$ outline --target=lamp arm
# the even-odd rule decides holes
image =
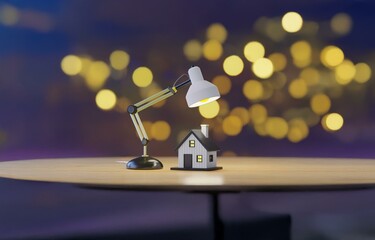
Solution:
[[[189,79],[185,81],[175,86],[173,86],[177,89],[178,89],[185,86],[190,83],[191,83],[191,80]]]
[[[192,81],[190,79],[176,86],[170,87],[167,88],[141,101],[135,104],[128,106],[127,110],[130,115],[131,118],[133,123],[141,142],[144,147],[144,156],[147,156],[147,145],[149,141],[149,139],[146,132],[143,124],[140,117],[139,116],[139,112],[140,112],[150,107],[155,104],[172,96],[177,93],[177,89],[182,87],[186,85]]]
[[[173,95],[177,92],[176,90],[171,88],[167,88],[133,105],[130,105],[127,110],[130,115],[131,118],[136,130],[139,137],[143,145],[147,145],[149,139],[146,132],[140,117],[139,116],[139,112],[140,112],[161,101]]]

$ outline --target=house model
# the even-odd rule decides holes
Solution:
[[[205,124],[201,124],[201,129],[195,129],[191,130],[178,146],[178,167],[170,168],[173,170],[207,170],[205,171],[222,169],[222,167],[217,167],[217,153],[220,149],[212,141],[209,137],[209,125]]]

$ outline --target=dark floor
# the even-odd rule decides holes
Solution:
[[[210,198],[207,194],[197,193],[162,192],[116,191],[81,188],[64,184],[20,181],[16,180],[0,179],[0,239],[139,239],[213,239],[213,233],[210,212]],[[375,239],[375,211],[372,206],[375,199],[375,190],[366,189],[350,191],[309,192],[293,192],[225,193],[219,197],[221,217],[224,223],[224,233],[225,239],[321,239]]]

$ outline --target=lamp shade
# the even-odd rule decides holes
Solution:
[[[216,86],[213,84],[203,79],[203,76],[201,71],[199,67],[195,66],[193,67],[192,67],[188,70],[188,74],[191,81],[191,86],[190,86],[186,95],[186,100],[189,107],[192,108],[200,106],[216,100],[220,98],[220,94]]]

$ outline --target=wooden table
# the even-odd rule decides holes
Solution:
[[[222,223],[219,216],[219,209],[218,194],[222,192],[259,191],[322,190],[339,189],[349,189],[375,187],[375,160],[365,159],[333,159],[311,158],[272,158],[250,157],[220,157],[218,165],[224,167],[221,171],[174,171],[169,169],[177,165],[177,157],[160,157],[165,169],[159,170],[129,170],[124,167],[129,157],[103,157],[101,158],[81,158],[20,160],[5,162],[0,162],[0,177],[12,179],[66,183],[88,187],[145,190],[195,191],[209,193],[212,197],[212,214],[215,238],[220,240],[223,235],[222,230]]]
[[[68,183],[101,188],[115,188],[148,190],[209,191],[235,191],[302,190],[373,187],[375,186],[375,160],[365,159],[333,159],[311,158],[272,158],[250,157],[220,157],[218,166],[223,166],[223,170],[211,171],[174,171],[169,168],[177,165],[177,157],[159,157],[165,167],[161,170],[129,170],[125,168],[126,161],[131,157],[103,157],[101,158],[80,158],[23,160],[0,162],[0,177],[25,180]]]

